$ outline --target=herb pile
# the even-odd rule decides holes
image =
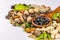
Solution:
[[[7,16],[6,17],[9,21],[10,19],[10,23],[14,26],[18,26],[21,27],[26,31],[24,32],[31,33],[33,35],[34,35],[35,38],[36,36],[35,40],[55,40],[53,39],[58,37],[56,37],[58,33],[59,31],[60,33],[60,23],[57,23],[59,22],[60,22],[60,21],[57,22],[57,21],[55,20],[60,18],[60,12],[54,14],[52,18],[52,22],[51,25],[47,26],[49,27],[43,28],[45,27],[40,28],[36,28],[32,23],[33,18],[40,16],[41,14],[45,14],[46,15],[50,13],[51,12],[51,8],[49,7],[44,6],[46,5],[38,5],[28,4],[30,5],[24,4],[16,4],[11,6],[11,10],[9,11]],[[50,21],[50,20],[44,17],[40,17],[38,18],[34,21],[35,23],[40,25],[41,24],[42,25],[46,23],[47,25]],[[47,24],[47,22],[48,22],[48,23]],[[33,37],[32,37],[32,38],[33,38]]]

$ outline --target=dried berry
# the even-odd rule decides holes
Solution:
[[[49,19],[43,16],[39,16],[41,17],[37,17],[34,22],[36,24],[41,25],[45,25],[49,23],[51,21]]]

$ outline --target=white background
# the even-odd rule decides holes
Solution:
[[[0,0],[0,40],[34,40],[30,38],[28,38],[28,34],[26,32],[25,33],[21,27],[14,27],[10,24],[8,20],[7,21],[5,17],[10,9],[11,5],[13,5],[17,3],[21,3],[32,4],[36,4],[43,5],[43,4],[47,6],[50,6],[52,10],[56,8],[60,5],[60,0]]]

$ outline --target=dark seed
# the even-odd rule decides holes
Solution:
[[[9,19],[11,17],[7,16],[6,15],[6,19]]]
[[[39,25],[42,25],[44,23],[39,22]]]
[[[11,9],[14,9],[16,7],[13,5],[12,4]]]
[[[24,4],[22,5],[26,6],[28,5]]]

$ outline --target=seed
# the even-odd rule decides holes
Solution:
[[[11,9],[14,9],[16,7],[13,5],[12,4]]]
[[[28,5],[24,4],[22,5],[26,6]]]

